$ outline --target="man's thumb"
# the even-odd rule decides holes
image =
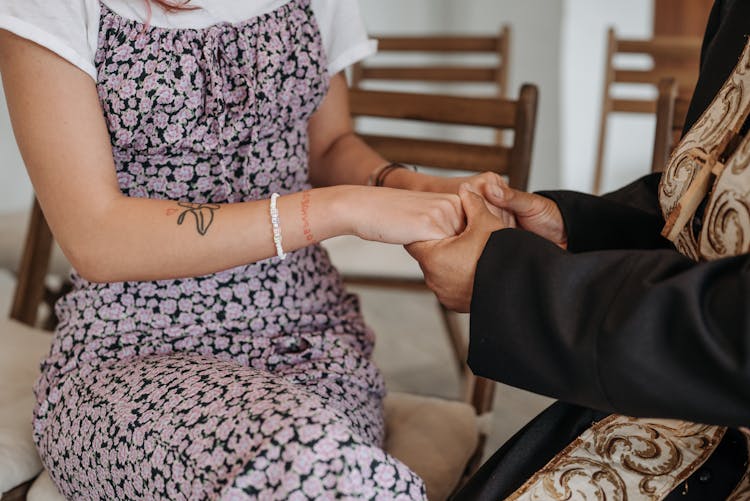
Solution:
[[[497,188],[500,192],[494,193],[490,200],[496,206],[510,211],[519,215],[523,215],[533,211],[536,202],[535,195],[526,192],[513,189],[507,186]]]

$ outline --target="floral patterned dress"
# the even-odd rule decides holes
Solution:
[[[384,430],[382,412],[383,380],[370,358],[373,340],[360,315],[356,298],[346,293],[323,248],[312,246],[290,253],[285,261],[268,260],[205,276],[178,280],[94,284],[73,273],[74,290],[57,304],[60,325],[36,388],[38,402],[34,418],[35,439],[48,473],[65,496],[74,499],[424,499],[424,486],[416,474],[381,450]],[[110,132],[120,188],[127,196],[201,203],[227,203],[266,199],[274,192],[290,193],[308,189],[307,122],[328,91],[325,55],[308,0],[291,0],[275,10],[239,24],[222,23],[205,29],[175,29],[150,27],[120,16],[102,5],[97,55],[98,91]]]

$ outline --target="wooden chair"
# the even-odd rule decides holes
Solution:
[[[401,93],[355,89],[350,91],[350,106],[353,117],[375,117],[393,122],[405,121],[482,127],[497,131],[513,131],[513,146],[469,143],[423,138],[410,138],[384,135],[360,134],[364,141],[390,161],[447,170],[492,171],[508,177],[509,183],[514,188],[525,190],[528,183],[534,138],[538,92],[534,85],[523,85],[518,99],[456,97],[425,94]],[[473,406],[477,416],[487,415],[492,409],[495,386],[493,382],[473,376],[466,363],[468,347],[456,318],[440,304],[442,316],[460,371],[465,377],[464,400]],[[427,290],[422,276],[405,276],[367,272],[359,272],[342,269],[344,280],[350,285],[384,288],[396,290]],[[486,435],[482,434],[471,470],[481,458]]]
[[[662,172],[669,160],[671,154],[679,142],[686,120],[690,99],[680,96],[677,83],[673,78],[660,80],[658,87],[659,93],[657,103],[656,122],[653,157],[652,162],[652,172]]]
[[[593,191],[598,194],[602,187],[608,123],[610,116],[617,113],[656,114],[656,101],[652,99],[624,99],[613,96],[613,88],[623,84],[634,84],[653,88],[664,78],[671,77],[675,79],[679,96],[690,97],[697,81],[698,75],[701,45],[701,38],[669,37],[660,37],[647,40],[619,39],[611,28],[608,32],[608,44],[606,57],[601,122],[598,141]],[[648,56],[652,62],[650,69],[635,68],[622,61],[617,61],[624,56]]]
[[[497,36],[377,36],[379,56],[387,55],[393,60],[393,55],[420,54],[438,55],[453,54],[465,55],[476,54],[490,55],[494,60],[493,64],[474,65],[460,64],[426,64],[418,66],[403,63],[375,64],[370,61],[354,64],[352,74],[352,88],[362,88],[362,84],[374,81],[406,82],[457,83],[484,83],[494,86],[493,96],[504,98],[507,94],[507,86],[510,63],[511,30],[509,26],[503,26]],[[375,62],[380,58],[376,55]]]

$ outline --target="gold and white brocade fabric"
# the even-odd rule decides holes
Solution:
[[[595,424],[573,442],[508,499],[512,501],[544,501],[581,500],[614,501],[637,500],[660,500],[671,492],[705,462],[723,437],[725,429],[673,420],[641,419],[613,415]]]

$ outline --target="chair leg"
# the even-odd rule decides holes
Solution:
[[[440,312],[449,340],[457,367],[461,376],[464,377],[469,372],[467,364],[468,347],[463,335],[461,327],[456,318],[455,314],[439,303]]]
[[[1,497],[3,501],[25,501],[28,492],[34,480],[32,480],[20,485],[5,493],[0,493],[0,497]]]

